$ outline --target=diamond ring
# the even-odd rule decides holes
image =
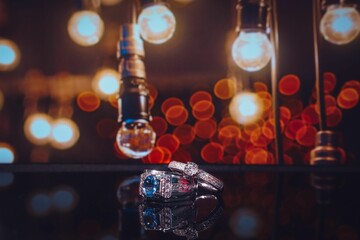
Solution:
[[[172,231],[172,233],[178,236],[186,237],[186,239],[195,239],[198,237],[198,233],[207,229],[210,228],[221,215],[223,211],[223,203],[220,197],[213,195],[202,195],[193,200],[166,203],[162,202],[144,202],[139,205],[139,212],[140,222],[144,229],[148,231],[151,230],[167,232]],[[198,211],[200,207],[199,201],[207,200],[216,201],[216,205],[214,209],[210,211],[208,215],[203,219],[197,220]]]
[[[139,194],[144,198],[148,200],[172,201],[177,200],[183,200],[187,198],[192,198],[196,195],[198,186],[196,181],[191,177],[172,172],[153,170],[144,170],[140,177],[139,190]]]
[[[192,162],[184,163],[175,161],[171,161],[168,166],[169,169],[176,172],[179,172],[185,175],[185,176],[194,177],[198,179],[198,184],[203,187],[208,189],[209,190],[222,191],[224,186],[223,182],[217,178],[210,174],[200,169],[198,165]]]

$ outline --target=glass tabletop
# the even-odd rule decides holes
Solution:
[[[125,239],[348,239],[359,239],[360,215],[358,186],[360,182],[360,177],[357,173],[294,172],[290,173],[276,172],[217,172],[212,173],[224,181],[225,187],[221,195],[212,195],[204,191],[199,193],[195,199],[173,203],[150,203],[142,201],[138,194],[140,172],[62,172],[24,173],[0,172],[0,239],[67,239],[95,239],[102,240]]]

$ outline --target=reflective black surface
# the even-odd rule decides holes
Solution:
[[[51,173],[8,173],[0,172],[0,239],[67,239],[97,239],[101,240],[124,239],[187,239],[176,235],[171,231],[146,230],[140,223],[139,204],[136,180],[128,178],[141,173],[110,172],[104,173],[91,172]],[[356,173],[320,174],[305,172],[281,173],[271,172],[214,172],[214,175],[225,181],[225,189],[222,195],[224,208],[208,228],[198,232],[198,239],[347,239],[359,239],[360,220],[359,193],[360,175]],[[176,216],[179,211],[186,220],[195,217],[197,222],[207,218],[216,206],[216,201],[209,201],[194,204],[190,202],[188,208],[170,207]],[[121,183],[127,190],[119,195],[118,188]],[[157,218],[150,211],[146,217],[151,220]],[[153,208],[154,211],[162,210],[162,206]]]

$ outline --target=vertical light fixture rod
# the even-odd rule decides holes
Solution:
[[[236,27],[235,31],[236,33],[240,33],[241,29],[242,21],[242,7],[243,9],[241,2],[241,0],[238,0],[236,6],[236,12],[237,10],[236,19]]]
[[[326,115],[324,95],[324,83],[320,75],[320,63],[319,59],[320,39],[321,41],[319,29],[321,8],[321,0],[313,0],[313,32],[314,40],[313,38],[314,49],[315,71],[316,90],[318,107],[320,111],[319,118],[319,127],[321,131],[326,130]]]
[[[271,59],[271,73],[272,95],[273,106],[275,138],[276,160],[278,165],[284,165],[283,150],[282,137],[280,121],[280,106],[279,102],[278,81],[278,72],[279,50],[278,27],[278,21],[276,0],[269,0],[268,14],[271,14],[270,21],[269,26],[270,24],[270,37],[273,47],[273,55]]]

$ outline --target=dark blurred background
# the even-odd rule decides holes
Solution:
[[[71,40],[67,31],[68,20],[72,14],[83,6],[74,0],[32,0],[0,0],[0,38],[10,39],[17,44],[21,53],[20,63],[15,70],[0,73],[0,89],[5,97],[3,108],[0,108],[0,142],[11,145],[15,152],[15,163],[47,162],[56,163],[141,163],[141,160],[126,160],[117,153],[114,147],[117,111],[106,99],[95,111],[82,111],[76,99],[82,91],[91,91],[91,81],[98,70],[105,67],[117,70],[116,48],[120,25],[129,20],[129,0],[123,0],[112,6],[102,4],[99,9],[105,25],[104,35],[98,44],[88,47],[79,46]],[[228,76],[229,68],[229,42],[235,27],[235,0],[204,0],[182,1],[169,1],[177,22],[175,34],[169,41],[161,45],[145,44],[146,56],[145,60],[148,82],[157,89],[158,95],[152,109],[153,116],[164,117],[161,111],[161,102],[170,97],[181,98],[190,112],[189,99],[193,93],[199,90],[205,90],[212,94],[216,109],[214,117],[220,123],[229,102],[220,100],[213,95],[213,89],[217,81]],[[280,50],[279,67],[279,76],[294,74],[300,77],[301,86],[296,98],[302,101],[305,106],[309,104],[315,83],[312,25],[312,0],[278,0]],[[69,116],[78,125],[80,136],[75,145],[67,149],[57,149],[49,144],[38,146],[34,145],[25,137],[24,130],[25,119],[33,109],[55,115]],[[335,98],[346,81],[360,79],[360,38],[344,46],[339,46],[323,41],[320,56],[322,72],[333,72],[337,78],[337,84],[333,94]],[[333,129],[341,133],[342,145],[346,153],[349,164],[358,165],[356,158],[359,154],[359,144],[356,137],[360,134],[360,123],[359,105],[349,110],[342,110],[342,121]],[[191,160],[203,163],[200,152],[206,141],[197,138],[191,145],[182,148],[191,153]],[[268,67],[252,75],[251,80],[265,83],[270,88],[270,68]],[[197,121],[190,115],[187,123],[192,125]],[[289,101],[289,97],[282,96],[281,102]],[[171,133],[175,127],[169,126],[167,133]],[[33,98],[33,92],[40,93],[38,98]],[[296,165],[306,162],[294,161]]]

